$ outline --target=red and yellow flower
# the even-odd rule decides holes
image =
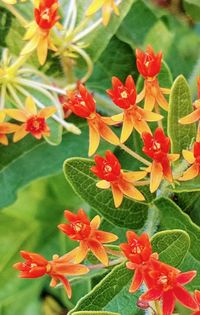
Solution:
[[[83,275],[89,271],[89,270],[86,266],[72,263],[74,257],[74,253],[73,251],[60,257],[56,255],[53,256],[53,260],[49,261],[42,256],[38,254],[25,251],[21,251],[21,255],[25,260],[25,262],[20,262],[13,265],[15,269],[20,271],[19,278],[37,278],[46,275],[50,276],[52,279],[50,283],[50,287],[55,287],[59,281],[63,284],[69,298],[71,298],[72,293],[70,284],[68,280],[65,276]]]
[[[75,262],[79,263],[85,259],[89,251],[91,251],[97,259],[101,261],[104,265],[108,266],[108,256],[105,248],[103,244],[110,243],[115,241],[119,238],[115,234],[99,230],[98,229],[100,225],[100,219],[99,215],[96,216],[90,221],[83,209],[79,209],[77,215],[67,210],[65,211],[64,215],[69,223],[67,224],[61,224],[57,227],[63,232],[71,239],[80,242],[79,247],[74,250],[75,256]]]
[[[96,104],[94,98],[82,84],[79,84],[78,89],[70,93],[69,92],[68,102],[67,102],[69,109],[71,109],[73,113],[80,117],[87,119],[89,127],[89,150],[88,154],[89,156],[93,155],[96,151],[99,145],[100,141],[100,137],[101,137],[112,144],[117,145],[120,143],[118,138],[108,125],[112,125],[117,124],[111,118],[107,117],[103,117],[96,112]]]
[[[153,160],[152,164],[148,167],[147,171],[151,173],[150,176],[150,190],[152,193],[157,190],[163,178],[172,183],[173,179],[171,167],[170,163],[177,160],[179,158],[179,154],[169,154],[170,148],[170,138],[165,136],[164,132],[162,128],[157,128],[153,136],[149,133],[143,133],[142,138],[144,143],[143,152]]]
[[[179,180],[184,181],[190,180],[200,175],[200,142],[195,142],[193,146],[193,151],[183,150],[183,156],[186,161],[190,164],[192,164],[183,174],[179,179]]]
[[[170,89],[160,87],[157,77],[161,69],[162,55],[161,51],[155,54],[153,48],[149,45],[146,49],[146,53],[139,49],[136,49],[136,62],[139,73],[144,77],[144,87],[140,94],[138,95],[137,99],[137,103],[144,99],[144,109],[152,111],[154,107],[157,104],[162,108],[168,112],[168,103],[163,94],[170,94]]]
[[[197,302],[199,310],[191,314],[192,315],[200,315],[200,291],[199,290],[195,290],[194,295],[196,303]]]
[[[91,171],[102,180],[95,185],[99,188],[103,189],[107,189],[111,188],[114,200],[115,207],[119,207],[123,200],[123,196],[125,195],[131,198],[140,201],[146,200],[143,195],[134,185],[137,185],[137,181],[145,177],[147,172],[143,171],[129,172],[125,172],[121,170],[121,166],[118,159],[112,152],[108,150],[105,154],[105,158],[104,158],[96,154],[95,158],[96,165],[91,168]]]
[[[4,122],[4,120],[6,115],[4,111],[1,111],[0,114],[0,143],[4,145],[8,145],[8,141],[7,134],[9,134],[13,133],[18,129],[18,125],[12,124],[14,123]]]
[[[123,125],[122,130],[121,137],[120,141],[123,143],[128,139],[134,129],[135,129],[140,133],[147,132],[152,133],[147,123],[148,122],[158,121],[163,118],[161,115],[145,110],[136,105],[136,100],[137,94],[135,84],[133,79],[131,75],[126,78],[125,85],[116,77],[112,77],[112,83],[113,89],[106,90],[108,94],[116,105],[124,110],[124,112],[120,114],[113,116],[112,119],[118,123],[123,121]]]
[[[23,109],[10,109],[6,110],[8,116],[17,120],[21,122],[23,122],[23,124],[19,126],[15,132],[13,139],[14,143],[20,140],[30,133],[33,136],[37,139],[41,139],[44,136],[48,137],[50,134],[50,129],[46,123],[46,119],[47,119],[56,112],[56,108],[53,106],[47,107],[37,112],[37,110],[36,106],[32,97],[27,97],[25,104],[25,108]]]
[[[132,231],[128,231],[126,234],[128,242],[129,243],[124,243],[120,244],[120,247],[124,254],[128,259],[129,260],[126,264],[126,267],[131,270],[135,270],[134,275],[131,285],[128,292],[132,293],[136,292],[142,284],[144,280],[144,276],[146,271],[147,271],[149,264],[151,261],[151,259],[156,259],[159,257],[158,256],[155,252],[153,255],[151,244],[149,239],[148,234],[144,233],[140,236],[139,237],[136,233]]]
[[[175,305],[176,300],[188,308],[193,310],[197,310],[197,304],[194,299],[190,294],[183,286],[184,285],[192,281],[192,280],[196,275],[196,271],[191,271],[182,273],[177,269],[173,267],[162,262],[155,260],[151,260],[151,264],[149,266],[149,270],[146,270],[145,275],[145,283],[148,287],[148,291],[141,295],[140,300],[148,302],[162,300],[162,310],[163,314],[168,315],[172,315]]]
[[[110,20],[111,14],[113,10],[116,15],[119,15],[119,10],[116,4],[115,5],[115,0],[93,0],[93,1],[87,10],[86,13],[87,16],[90,16],[94,14],[101,8],[102,8],[102,13],[103,23],[106,27],[107,26]]]
[[[58,0],[41,0],[36,2],[36,6],[34,10],[35,21],[31,22],[27,27],[29,27],[25,35],[24,40],[29,40],[28,44],[25,46],[21,52],[21,55],[25,55],[30,53],[36,49],[39,62],[42,66],[45,62],[47,57],[48,49],[55,51],[58,51],[54,44],[51,38],[50,31],[58,21],[61,18],[58,14],[58,6],[59,8]]]

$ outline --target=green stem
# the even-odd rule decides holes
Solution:
[[[28,23],[28,21],[18,12],[14,6],[10,4],[4,3],[4,5],[17,19],[21,24],[23,27],[27,27],[26,26]]]
[[[125,145],[121,143],[120,142],[119,147],[120,147],[130,155],[141,162],[142,163],[148,166],[152,165],[151,164],[150,162],[145,159],[135,152],[133,151]]]

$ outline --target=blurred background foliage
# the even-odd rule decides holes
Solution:
[[[80,207],[86,208],[92,217],[92,210],[77,197],[67,183],[62,172],[62,164],[67,157],[76,156],[87,157],[88,135],[86,124],[76,121],[82,131],[81,137],[65,133],[61,144],[57,146],[50,146],[43,141],[38,142],[28,137],[18,144],[11,144],[7,147],[0,146],[0,204],[1,208],[0,221],[0,315],[63,315],[69,309],[98,282],[102,275],[102,272],[92,274],[72,282],[73,290],[73,297],[70,302],[63,291],[62,287],[53,290],[49,289],[49,279],[45,278],[34,280],[21,280],[17,278],[17,272],[12,269],[12,264],[19,260],[19,252],[22,248],[29,251],[36,251],[50,259],[52,254],[56,253],[61,255],[75,245],[56,229],[59,222],[64,222],[63,212],[66,208],[75,211]],[[188,79],[194,99],[197,92],[196,77],[199,73],[200,65],[200,0],[153,0],[134,0],[120,25],[116,24],[117,18],[112,18],[114,33],[109,29],[100,28],[103,35],[110,34],[101,48],[92,43],[88,49],[90,51],[99,50],[99,55],[94,56],[94,71],[87,84],[88,88],[95,93],[98,100],[99,110],[105,114],[113,114],[114,110],[105,96],[105,90],[111,86],[111,79],[112,75],[119,76],[123,81],[130,72],[137,81],[138,74],[135,63],[135,47],[145,48],[147,44],[151,44],[157,50],[163,50],[164,59],[170,68],[174,79],[181,73]],[[0,6],[0,49],[8,47],[13,54],[18,54],[22,44],[21,36],[23,31],[16,20],[5,8]],[[199,192],[175,195],[173,200],[191,216],[192,220],[199,225],[200,221],[199,209],[200,205]],[[58,59],[49,54],[48,62],[41,70],[51,75],[54,81],[61,80],[63,73]],[[104,229],[116,232],[120,235],[120,241],[124,239],[125,229],[114,227],[104,220],[102,225]],[[78,61],[79,72],[85,69],[82,62]],[[19,9],[27,12],[25,4],[18,4]],[[79,1],[80,15],[83,10],[83,4]],[[100,152],[105,150],[106,144],[102,144]],[[30,62],[38,64],[33,57]],[[89,4],[90,0],[83,3]]]

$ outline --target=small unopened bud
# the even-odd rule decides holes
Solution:
[[[149,308],[150,306],[148,302],[140,300],[139,298],[137,302],[137,307],[141,309],[145,309],[144,310]]]

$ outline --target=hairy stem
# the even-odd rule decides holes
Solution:
[[[152,165],[151,164],[151,163],[142,157],[140,155],[133,151],[125,145],[121,143],[120,144],[119,146],[130,155],[141,162],[142,163],[148,166]]]

